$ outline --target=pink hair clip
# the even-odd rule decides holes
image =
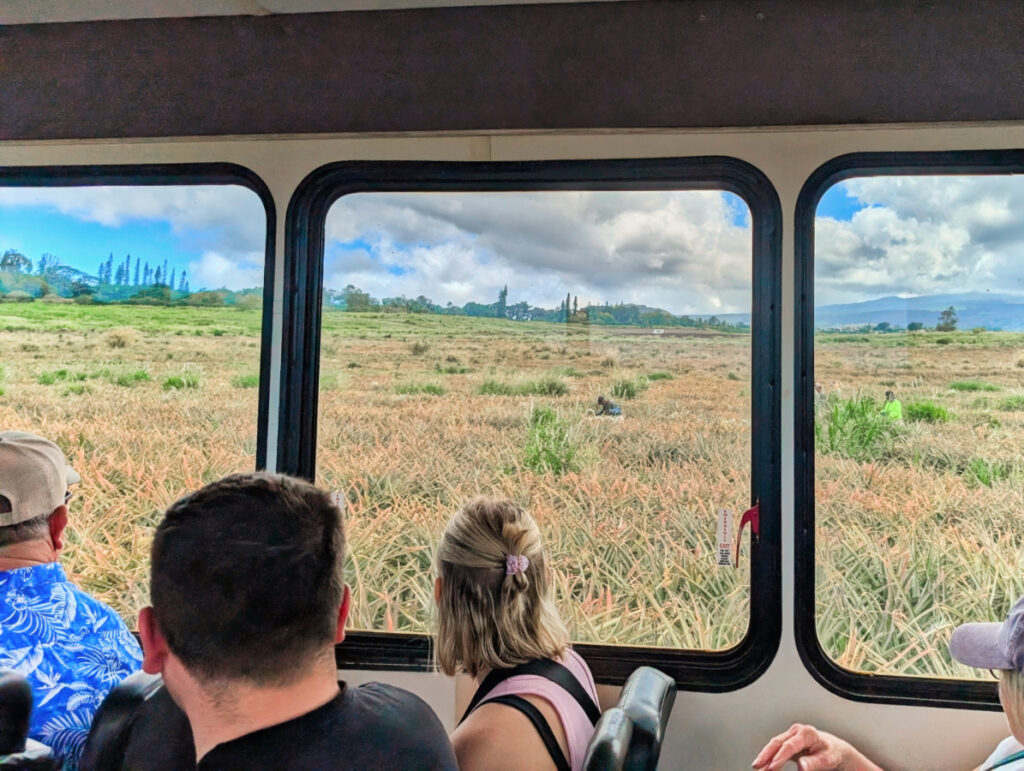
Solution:
[[[529,561],[527,557],[523,555],[518,555],[508,554],[506,557],[506,575],[510,576],[525,572],[529,565]]]

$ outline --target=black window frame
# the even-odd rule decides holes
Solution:
[[[815,594],[815,459],[813,393],[814,363],[814,244],[816,211],[822,195],[837,183],[852,178],[879,176],[1003,175],[1024,173],[1024,150],[972,150],[928,152],[871,152],[846,154],[827,161],[811,174],[800,191],[795,212],[795,296],[797,300],[794,347],[794,442],[795,574],[794,631],[798,653],[811,675],[827,689],[850,700],[901,705],[1000,710],[996,684],[990,682],[861,673],[841,667],[824,651],[817,636]]]
[[[255,470],[265,470],[267,463],[273,308],[276,257],[275,253],[276,211],[273,197],[268,187],[256,173],[242,165],[224,162],[199,162],[195,163],[18,166],[0,166],[0,187],[67,187],[235,185],[247,188],[258,196],[264,207],[266,218],[264,261],[263,300],[257,417],[257,440]]]
[[[297,188],[289,204],[285,225],[283,326],[284,338],[278,469],[311,480],[315,474],[325,220],[330,206],[345,194],[376,192],[494,192],[584,190],[725,190],[739,195],[750,208],[752,231],[752,434],[761,438],[751,446],[751,502],[760,501],[760,540],[751,546],[750,619],[746,635],[737,646],[719,652],[581,643],[573,645],[588,662],[598,683],[621,684],[638,665],[652,665],[673,676],[682,689],[715,692],[733,690],[749,684],[769,667],[781,637],[780,515],[781,404],[780,400],[781,300],[781,209],[777,193],[768,178],[753,166],[736,158],[710,157],[567,161],[481,162],[358,161],[331,163],[312,172]],[[433,668],[429,635],[352,631],[336,649],[337,666],[347,669],[425,671]]]

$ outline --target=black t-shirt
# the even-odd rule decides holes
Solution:
[[[373,682],[353,689],[340,682],[341,693],[322,707],[291,720],[218,745],[203,757],[197,766],[201,771],[268,770],[322,771],[337,769],[412,769],[456,771],[458,763],[443,727],[432,709],[420,698],[402,689]]]

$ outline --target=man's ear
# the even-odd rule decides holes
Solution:
[[[440,576],[435,579],[434,590],[434,594],[435,604],[440,604],[441,595],[442,591],[442,580]]]
[[[339,608],[338,619],[335,642],[340,644],[345,638],[345,627],[350,610],[351,598],[350,588],[347,582],[344,586],[342,600]]]
[[[67,524],[68,510],[67,505],[61,505],[54,510],[50,516],[49,521],[49,533],[55,552],[59,553],[64,545],[63,535]]]
[[[143,651],[143,660],[142,667],[144,671],[150,674],[161,674],[165,666],[169,652],[166,642],[156,623],[151,605],[140,610],[139,619],[139,630],[140,640]]]

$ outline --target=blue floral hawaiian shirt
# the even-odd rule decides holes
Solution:
[[[109,607],[87,594],[69,581],[58,562],[0,572],[0,668],[12,669],[26,676],[33,689],[34,703],[29,736],[53,748],[62,759],[64,770],[75,770],[95,712],[106,695],[119,681],[140,668],[141,654],[138,644],[118,615]]]

